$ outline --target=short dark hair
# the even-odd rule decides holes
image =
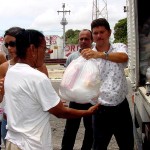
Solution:
[[[84,29],[79,32],[86,31],[90,32],[91,38],[92,41],[93,39],[93,38],[91,30],[87,29]]]
[[[17,35],[16,38],[16,53],[19,58],[25,58],[26,56],[27,48],[31,45],[29,44],[33,44],[37,49],[41,44],[43,39],[45,39],[44,35],[39,31],[32,29],[26,29],[28,30],[24,30]]]
[[[10,35],[11,36],[16,37],[17,34],[23,30],[25,29],[18,27],[12,27],[10,28],[9,29],[5,31],[4,36],[5,38],[6,35]]]
[[[94,20],[93,20],[91,24],[91,30],[92,32],[93,28],[100,26],[104,26],[108,31],[110,30],[110,26],[108,22],[105,18],[99,18]]]

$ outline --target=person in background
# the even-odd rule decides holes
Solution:
[[[9,28],[9,29],[5,31],[4,38],[4,43],[5,47],[9,50],[8,51],[10,58],[11,59],[6,62],[0,65],[0,79],[4,80],[2,79],[5,77],[7,70],[17,63],[18,59],[18,57],[16,55],[16,38],[15,38],[17,34],[19,34],[23,29],[19,27],[13,27]],[[4,108],[3,118],[2,121],[1,132],[1,136],[3,140],[5,145],[6,145],[6,141],[5,139],[7,131],[6,127],[7,123],[7,118],[6,113]],[[43,66],[37,69],[44,73],[48,76],[48,72],[45,65],[44,63]],[[3,93],[2,94],[0,90],[0,98],[1,96],[0,100],[2,101],[2,97]],[[0,86],[3,86],[2,82],[0,82]]]
[[[6,31],[4,37],[4,41],[5,45],[4,43],[5,46],[8,50],[12,59],[7,61],[4,63],[0,65],[0,79],[3,79],[5,76],[8,69],[17,62],[17,57],[15,60],[15,35],[19,33],[22,29],[18,27],[13,27],[15,28],[11,28],[11,29]],[[3,115],[1,130],[1,136],[5,145],[6,145],[6,142],[5,137],[7,132],[6,125],[7,125],[6,114],[4,110]],[[1,98],[2,98],[1,94],[3,93],[0,93]],[[2,83],[1,81],[0,84]],[[1,86],[3,86],[2,84]],[[4,103],[3,105],[5,105]]]
[[[7,61],[5,56],[4,56],[3,52],[0,51],[0,64],[1,64]],[[0,115],[4,114],[3,113],[2,114],[3,110],[1,102],[0,105]],[[0,120],[0,136],[1,134],[1,124],[2,120]],[[0,141],[0,150],[1,150],[1,139]],[[2,117],[1,116],[1,118],[2,118]]]
[[[62,139],[61,150],[73,150],[74,145],[76,137],[80,124],[82,117],[74,119],[68,119],[67,118],[65,127],[64,132],[64,134]],[[66,61],[66,68],[71,62],[71,61],[81,56],[80,52],[84,49],[87,48],[91,48],[92,42],[93,42],[92,35],[91,31],[87,29],[84,29],[80,31],[79,36],[79,47],[80,47],[79,51],[74,52],[71,54],[69,56]],[[92,120],[92,116],[85,116],[87,117],[83,117],[83,122],[85,129],[84,137],[82,145],[81,150],[91,150],[93,143],[93,137]],[[79,109],[79,110],[82,109],[86,110],[92,106],[93,105],[89,103],[85,104],[81,104],[74,102],[70,102],[69,105],[70,108]]]
[[[7,71],[5,78],[4,85],[4,89],[0,89],[6,94],[4,94],[5,98],[7,117],[7,129],[8,129],[6,137],[6,150],[52,150],[51,135],[50,118],[50,114],[52,114],[59,118],[75,118],[83,116],[87,116],[91,115],[97,111],[99,104],[91,107],[87,110],[76,110],[71,108],[65,107],[56,92],[53,88],[50,79],[44,74],[33,68],[38,68],[42,66],[44,62],[45,53],[46,47],[46,43],[44,35],[40,32],[36,30],[31,29],[21,31],[16,37],[16,54],[18,58],[18,62],[12,67]]]
[[[126,67],[128,60],[127,46],[125,44],[119,43],[110,44],[109,40],[111,33],[110,25],[107,20],[103,18],[92,20],[91,27],[93,37],[93,41],[97,44],[96,45],[93,50],[89,49],[84,50],[81,52],[82,56],[88,59],[92,58],[96,58],[100,65],[99,66],[101,83],[99,96],[98,101],[101,105],[99,109],[93,116],[94,143],[93,150],[107,150],[108,145],[111,139],[112,135],[114,135],[120,150],[134,150],[133,125],[132,118],[128,102],[126,97],[128,92],[127,81],[124,72],[124,68]]]

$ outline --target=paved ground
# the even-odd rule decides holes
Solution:
[[[53,116],[52,115],[51,122],[52,130],[53,142],[54,150],[60,150],[62,137],[63,136],[63,132],[65,123],[65,119],[59,119]],[[77,135],[74,147],[74,150],[80,150],[81,148],[81,146],[84,134],[84,130],[83,123],[81,123],[80,128]],[[108,150],[119,150],[117,145],[116,142],[115,138],[113,137],[109,145]]]

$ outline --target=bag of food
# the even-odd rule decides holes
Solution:
[[[97,99],[99,95],[100,81],[100,76],[98,67],[96,59],[91,59],[87,60],[80,56],[80,57],[72,61],[66,69],[65,71],[60,85],[59,92],[60,97],[65,100],[83,104],[84,103],[90,103],[94,104]]]

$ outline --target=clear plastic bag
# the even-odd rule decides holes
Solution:
[[[71,101],[83,104],[84,103],[89,103],[95,104],[97,99],[99,95],[100,81],[100,76],[98,67],[95,59],[91,59],[87,60],[80,56],[80,57],[72,61],[66,69],[63,76],[60,86],[59,90],[59,94],[62,99],[69,101]]]

